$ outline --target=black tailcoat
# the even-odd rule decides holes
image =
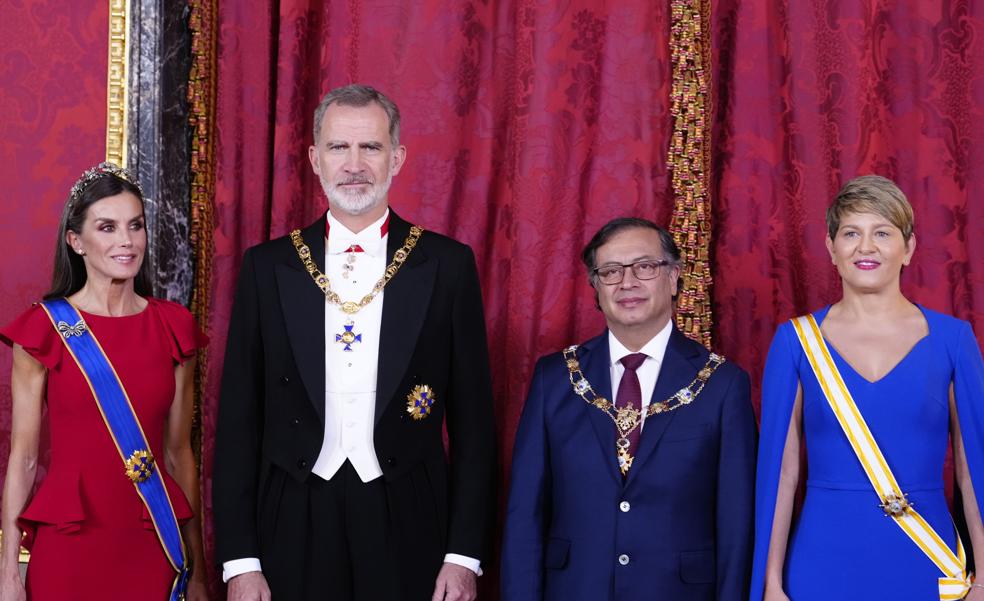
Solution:
[[[400,546],[423,557],[405,557],[410,564],[439,566],[445,552],[486,559],[495,504],[495,434],[485,326],[479,284],[473,254],[467,246],[438,234],[425,231],[405,263],[384,289],[375,414],[374,445],[390,498],[392,520],[398,532],[415,533]],[[279,482],[271,473],[302,482],[308,479],[323,444],[325,409],[325,344],[325,298],[306,270],[287,236],[248,249],[244,256],[230,322],[219,406],[213,488],[218,561],[283,552],[264,547],[265,533],[276,527]],[[437,399],[430,416],[416,421],[407,413],[407,395],[418,385],[430,385]],[[320,270],[324,271],[324,216],[301,232]],[[410,225],[391,211],[387,253],[387,264],[409,233]],[[445,454],[441,425],[446,419],[450,453]],[[400,521],[413,521],[413,528],[402,528]]]

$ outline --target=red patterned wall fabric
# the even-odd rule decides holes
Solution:
[[[669,135],[668,2],[586,0],[427,0],[418,2],[224,1],[220,7],[216,219],[209,385],[204,411],[204,500],[210,505],[211,444],[226,327],[242,250],[312,220],[326,205],[307,164],[311,111],[326,89],[355,81],[376,85],[401,103],[409,163],[394,183],[391,203],[403,216],[473,245],[479,263],[488,320],[501,446],[504,491],[515,428],[535,357],[596,333],[603,324],[576,256],[595,228],[616,215],[635,214],[666,223],[672,208],[666,164]],[[713,4],[714,140],[713,195],[716,347],[758,377],[773,329],[783,319],[836,300],[840,286],[823,247],[823,209],[842,182],[857,174],[877,172],[897,180],[915,205],[918,251],[902,282],[914,301],[971,320],[984,340],[984,129],[984,6],[969,0],[873,2],[718,0]],[[53,232],[65,191],[79,172],[104,156],[107,4],[10,1],[0,4],[0,173],[5,184],[0,192],[0,320],[7,321],[40,296],[48,282]],[[0,460],[5,465],[9,427],[9,349],[0,345]],[[483,598],[495,599],[494,576],[489,575]]]
[[[914,206],[917,247],[912,265],[902,275],[903,290],[911,300],[971,321],[980,341],[984,336],[984,127],[984,4],[966,1],[833,2],[825,0],[786,3],[719,0],[714,11],[717,113],[714,138],[715,274],[714,302],[717,347],[752,373],[756,388],[775,325],[787,319],[838,300],[841,285],[824,246],[824,211],[843,182],[857,175],[878,173],[896,181]]]
[[[106,119],[106,73],[108,58],[108,3],[6,0],[0,3],[0,113],[0,241],[0,323],[5,324],[40,299],[49,286],[57,225],[70,187],[83,170],[105,159]],[[11,350],[0,344],[0,474],[5,474],[10,440],[10,382]]]
[[[537,356],[593,334],[603,325],[577,261],[577,253],[597,226],[617,215],[636,214],[666,223],[672,208],[665,160],[668,137],[668,4],[645,2],[438,1],[395,3],[352,0],[342,3],[223,3],[220,14],[217,219],[210,385],[205,416],[206,458],[211,438],[225,327],[241,251],[311,220],[326,207],[306,163],[311,111],[324,90],[357,80],[382,88],[402,105],[410,161],[395,183],[391,202],[404,216],[473,245],[478,258],[487,310],[504,475],[532,364]],[[984,125],[983,7],[967,2],[744,2],[720,0],[713,4],[714,135],[713,194],[716,345],[757,379],[776,323],[836,299],[840,286],[823,247],[823,210],[843,181],[860,173],[877,172],[897,180],[916,206],[918,251],[903,286],[914,301],[970,319],[984,335],[984,204],[974,196],[982,190]]]
[[[399,102],[404,118],[401,137],[409,157],[390,194],[391,205],[406,218],[470,244],[476,253],[483,288],[492,356],[503,474],[507,469],[516,426],[535,358],[597,333],[604,326],[578,259],[579,250],[605,221],[629,213],[666,223],[673,208],[665,159],[671,124],[666,110],[669,96],[668,3],[587,0],[498,2],[449,0],[420,2],[295,0],[276,2],[223,2],[220,6],[216,219],[212,317],[207,403],[204,415],[205,473],[209,475],[217,393],[229,310],[242,252],[246,247],[308,223],[328,207],[305,156],[311,140],[311,114],[322,94],[333,87],[359,81],[378,87]],[[494,587],[494,574],[482,578],[483,586]],[[207,475],[205,503],[210,504]]]

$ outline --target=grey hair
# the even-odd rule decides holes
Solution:
[[[389,131],[391,142],[394,147],[399,145],[400,121],[400,111],[396,104],[385,95],[372,87],[360,84],[350,84],[330,91],[324,96],[314,112],[313,125],[313,140],[316,145],[319,138],[322,121],[327,108],[332,104],[337,104],[342,106],[363,107],[375,102],[385,111],[389,120]]]

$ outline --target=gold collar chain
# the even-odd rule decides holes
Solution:
[[[619,433],[619,439],[626,439],[629,433],[640,425],[642,411],[627,407],[617,408],[607,399],[596,394],[592,387],[583,374],[576,356],[577,344],[562,350],[569,373],[569,379],[575,393],[582,397],[587,403],[596,407],[611,417]],[[704,367],[699,370],[691,383],[679,390],[666,400],[650,404],[646,413],[647,418],[657,414],[669,412],[694,401],[718,367],[726,361],[724,357],[715,353],[711,353]]]
[[[395,252],[392,262],[385,268],[384,274],[376,283],[370,293],[366,295],[358,302],[350,301],[343,301],[331,288],[329,278],[317,268],[316,263],[312,260],[310,248],[304,243],[299,229],[291,231],[290,236],[298,255],[317,286],[322,290],[327,301],[332,304],[338,305],[345,314],[354,314],[369,304],[397,273],[404,263],[417,243],[424,229],[414,224],[402,247]]]

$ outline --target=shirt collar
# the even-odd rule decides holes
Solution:
[[[638,352],[646,354],[649,360],[655,360],[658,364],[662,364],[673,327],[673,319],[671,317],[663,329],[647,342]],[[609,329],[608,333],[610,356],[610,366],[614,366],[620,362],[620,360],[626,356],[635,353],[625,347]]]
[[[385,255],[388,231],[383,231],[384,224],[388,224],[390,214],[388,207],[384,214],[377,220],[358,233],[354,233],[339,221],[328,210],[327,217],[327,232],[328,230],[326,249],[327,254],[342,254],[353,245],[358,245],[368,256],[376,256]]]

